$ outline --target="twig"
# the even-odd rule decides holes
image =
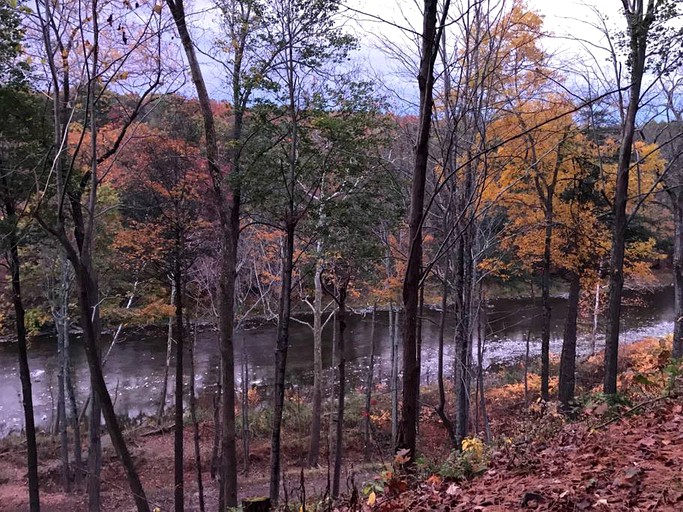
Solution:
[[[631,408],[627,410],[621,414],[609,420],[594,427],[594,429],[600,429],[605,427],[622,419],[626,416],[645,406],[658,402],[671,397],[667,394],[642,402]]]

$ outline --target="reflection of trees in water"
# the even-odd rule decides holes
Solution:
[[[158,404],[158,392],[163,374],[166,339],[153,330],[147,332],[135,330],[127,332],[121,342],[115,346],[105,372],[106,382],[114,395],[118,378],[117,414],[138,418],[142,415],[153,414]],[[522,300],[497,300],[492,302],[485,312],[487,327],[486,356],[499,361],[523,355],[524,338],[531,325],[533,344],[538,337],[540,322],[538,305]],[[48,428],[56,416],[57,374],[56,341],[49,337],[42,337],[33,341],[29,351],[31,372],[34,376],[34,392],[37,425],[42,428]],[[673,319],[673,293],[671,287],[638,296],[644,307],[626,306],[623,313],[623,328],[628,331],[622,339],[632,341],[651,332],[661,333]],[[248,354],[250,384],[256,383],[268,393],[273,377],[275,326],[265,325],[257,329],[245,331],[244,349]],[[2,413],[0,420],[0,436],[23,428],[19,381],[16,369],[16,347],[3,345],[0,349],[0,366],[4,371],[3,389],[0,398]],[[370,315],[353,315],[349,320],[346,354],[348,365],[348,382],[351,387],[361,386],[367,369],[370,347]],[[309,329],[293,327],[286,382],[296,386],[312,385],[313,338]],[[204,329],[198,336],[196,355],[198,394],[204,395],[215,390],[220,364],[216,332]],[[438,311],[426,311],[424,322],[423,365],[422,379],[425,384],[434,380],[436,372],[438,326]],[[390,373],[390,341],[387,311],[377,311],[375,384],[388,381]],[[75,336],[72,347],[73,374],[79,404],[83,403],[89,391],[89,376],[80,339]],[[555,298],[552,302],[552,338],[560,341],[565,312],[565,299]],[[326,369],[326,382],[332,382],[332,335],[329,326],[323,332],[323,363]],[[446,367],[449,371],[454,356],[451,345],[447,343],[445,354]],[[452,340],[455,320],[449,315],[446,332],[446,341]],[[236,352],[236,365],[241,366],[243,359],[242,347],[238,346]],[[591,326],[582,328],[584,344]]]

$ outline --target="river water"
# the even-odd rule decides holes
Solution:
[[[135,332],[125,333],[113,349],[105,368],[106,379],[118,414],[132,418],[155,414],[159,404],[165,363],[166,337],[161,329],[157,334]],[[490,302],[484,314],[486,329],[484,364],[509,361],[524,356],[526,338],[531,332],[531,355],[540,354],[540,305],[527,299],[499,299]],[[638,305],[625,305],[622,315],[622,343],[629,343],[647,336],[663,336],[673,330],[673,290],[669,287],[638,295]],[[57,393],[57,370],[56,343],[53,338],[44,337],[33,341],[29,349],[29,362],[32,376],[34,407],[37,426],[48,428],[53,420]],[[272,323],[237,334],[235,350],[236,365],[248,367],[250,384],[267,385],[273,378],[275,327]],[[21,393],[16,344],[3,343],[0,349],[0,438],[23,427]],[[288,382],[294,386],[312,384],[313,339],[311,329],[294,322],[291,327],[291,340],[288,356]],[[350,380],[358,382],[366,367],[370,352],[371,314],[350,314],[347,330],[346,355],[349,367]],[[197,386],[200,390],[217,382],[219,361],[216,332],[206,330],[197,334],[196,356]],[[438,323],[440,313],[428,310],[423,323],[423,349],[422,376],[425,381],[433,380],[436,373]],[[377,380],[384,379],[389,375],[391,347],[387,312],[377,312],[376,328]],[[87,364],[80,340],[76,337],[72,342],[74,380],[79,401],[83,401],[89,392]],[[559,354],[567,300],[554,297],[552,306],[551,351]],[[579,354],[589,353],[591,348],[591,319],[584,319],[579,328]],[[332,365],[332,332],[331,323],[325,329],[323,337],[323,364]],[[452,367],[454,322],[449,320],[446,331],[446,372]],[[604,336],[598,335],[597,348],[601,348]],[[169,394],[173,391],[173,378],[169,378]],[[105,336],[102,343],[108,345],[109,339]],[[236,367],[237,380],[242,372]]]

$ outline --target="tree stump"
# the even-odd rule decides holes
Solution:
[[[271,509],[271,502],[269,497],[250,497],[242,500],[242,507],[244,512],[269,512]]]

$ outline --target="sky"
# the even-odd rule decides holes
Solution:
[[[421,16],[416,4],[420,0],[348,0],[350,10],[343,21],[347,28],[360,39],[360,50],[353,55],[353,64],[379,83],[388,95],[393,96],[396,104],[407,103],[407,109],[412,110],[410,104],[415,95],[414,72],[387,55],[387,47],[399,50],[409,45],[416,56],[415,36],[402,28],[419,31],[421,27]],[[624,25],[621,10],[621,0],[527,0],[528,6],[542,14],[545,29],[554,35],[543,42],[544,47],[558,58],[570,64],[587,59],[587,45],[576,40],[598,41],[601,35],[592,25],[597,21],[596,10],[607,17],[616,26]],[[211,0],[196,0],[195,9],[205,10],[205,14],[193,24],[196,30],[202,31],[202,37],[207,45],[215,28],[216,11],[207,7],[213,4]],[[214,97],[224,99],[220,67],[204,58],[210,87]],[[452,4],[456,4],[459,0],[452,0]]]

